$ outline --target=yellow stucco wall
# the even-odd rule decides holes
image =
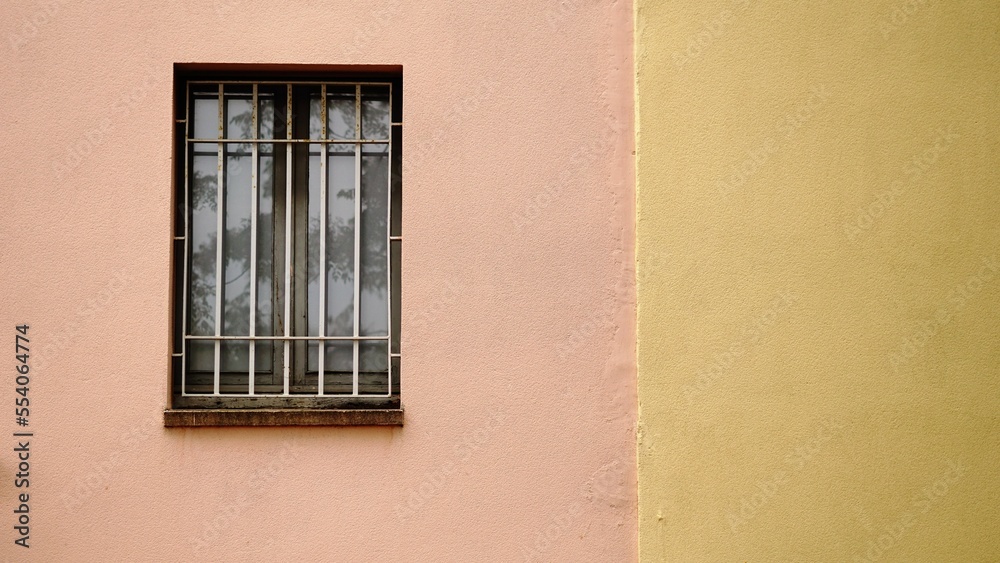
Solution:
[[[637,228],[640,520],[642,561],[1000,561],[1000,387],[1000,271],[1000,4],[994,1],[888,0],[821,3],[771,0],[637,0]]]

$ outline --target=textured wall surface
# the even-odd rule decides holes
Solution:
[[[640,541],[643,561],[1000,561],[1000,463],[998,314],[1000,310],[1000,189],[996,180],[1000,162],[1000,4],[990,1],[889,0],[844,2],[639,0],[637,8],[638,130],[637,192],[638,354],[640,401]]]
[[[14,323],[29,323],[33,347],[31,552],[13,546],[13,441],[0,437],[0,561],[474,561],[499,560],[628,561],[636,558],[632,138],[632,10],[625,2],[354,2],[222,0],[148,3],[37,1],[5,3],[0,16],[0,113],[3,213],[0,225],[0,332],[14,341]],[[173,64],[177,62],[400,64],[404,69],[403,401],[407,419],[403,428],[163,429],[162,410],[167,405]],[[0,385],[1,427],[13,431],[13,376]],[[14,364],[12,341],[5,365]]]

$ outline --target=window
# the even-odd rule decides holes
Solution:
[[[194,73],[178,80],[177,178],[178,215],[175,221],[175,343],[173,357],[173,406],[167,412],[167,425],[266,424],[400,423],[399,275],[401,254],[401,75],[355,76],[332,75],[258,76],[240,79]]]

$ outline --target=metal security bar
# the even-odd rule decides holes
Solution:
[[[184,129],[184,236],[183,273],[181,335],[179,384],[181,397],[384,398],[399,394],[392,375],[400,357],[394,325],[393,274],[393,249],[403,238],[393,231],[394,130],[401,125],[394,117],[392,82],[280,81],[188,81],[185,90],[187,108]],[[331,225],[340,226],[342,217],[331,223],[332,159],[351,153],[328,146],[353,147],[353,264],[330,271],[330,252],[344,252],[344,244],[331,245]],[[377,268],[361,264],[371,237],[363,235],[364,217],[385,206],[385,280],[374,282],[376,298],[361,285]],[[329,332],[330,298],[330,274],[352,285],[349,333]],[[332,131],[330,113],[334,97],[346,99],[353,90],[353,137]],[[362,332],[362,303],[379,302],[384,295],[385,332]],[[363,343],[385,343],[384,368],[361,367],[365,358],[372,364],[371,348],[362,354]],[[372,186],[369,156],[386,159],[385,185]],[[231,278],[234,263],[229,254],[238,252],[243,243],[249,247],[246,270]],[[230,115],[230,101],[246,99],[250,103],[249,116]],[[204,125],[210,102],[216,102],[216,138]],[[249,187],[239,188],[241,161],[250,156]],[[216,153],[214,179],[201,169],[214,145]],[[245,230],[234,231],[231,223],[241,226],[239,213],[228,214],[233,209],[249,208]],[[247,310],[246,330],[232,328],[242,325],[229,317],[237,310]],[[317,171],[310,164],[313,146],[321,152]],[[230,131],[244,116],[248,119],[248,131]],[[318,238],[309,213],[318,204]],[[317,248],[319,257],[314,265],[303,248]],[[263,99],[273,104],[273,114],[261,115]],[[318,172],[318,202],[309,193],[316,188],[311,175]],[[268,181],[270,200],[264,201],[262,182]],[[368,188],[386,200],[372,203]],[[239,300],[244,282],[248,285],[245,305]],[[319,98],[318,116],[310,112],[317,93]],[[242,201],[240,189],[249,190],[249,202]],[[214,194],[208,199],[206,188],[214,181]],[[214,203],[214,233],[208,228]],[[368,121],[378,119],[384,128],[371,126]],[[381,115],[381,101],[386,99],[384,121]],[[280,120],[284,122],[284,135],[278,135]],[[351,370],[343,371],[349,354]],[[266,131],[261,119],[271,120]],[[311,328],[311,314],[319,323]],[[318,139],[313,132],[318,117]],[[362,152],[374,145],[376,153]]]
[[[221,336],[222,318],[222,304],[223,288],[222,284],[223,268],[223,235],[225,227],[224,200],[224,194],[225,178],[224,173],[226,144],[219,142],[217,151],[218,159],[217,178],[216,182],[217,192],[217,198],[216,257],[214,331],[216,337]],[[226,120],[224,88],[220,83],[218,87],[218,135],[220,139],[226,136],[225,128]],[[214,394],[220,394],[221,342],[217,340],[214,345]]]

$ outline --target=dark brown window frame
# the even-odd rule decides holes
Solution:
[[[170,426],[377,425],[402,425],[403,413],[400,397],[399,343],[399,262],[401,258],[401,220],[399,191],[401,182],[402,68],[394,66],[242,65],[176,64],[175,68],[174,217],[173,274],[173,309],[170,403],[164,414],[164,424]],[[335,84],[354,82],[387,82],[392,84],[391,114],[389,118],[392,148],[389,196],[395,203],[387,225],[389,242],[387,252],[396,263],[390,272],[393,300],[388,319],[396,338],[388,344],[390,355],[388,366],[393,388],[392,396],[329,396],[303,395],[223,397],[216,395],[195,396],[178,393],[181,368],[177,351],[184,351],[185,339],[177,325],[181,316],[187,314],[179,297],[184,282],[182,270],[185,266],[184,238],[187,234],[188,211],[184,196],[187,159],[182,156],[187,143],[186,127],[189,99],[187,86],[189,81],[312,82]],[[301,193],[304,182],[301,161],[296,166],[293,193]],[[296,159],[308,158],[309,144],[294,146]],[[304,365],[302,353],[296,350],[298,366]],[[300,107],[301,100],[296,100],[292,113]],[[296,252],[296,262],[301,259],[301,253]],[[298,368],[297,373],[302,376],[304,368]]]

